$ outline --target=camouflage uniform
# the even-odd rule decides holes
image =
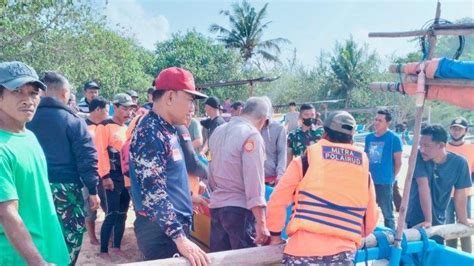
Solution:
[[[350,252],[342,252],[337,254],[328,256],[292,256],[287,254],[283,254],[282,264],[287,265],[301,265],[322,266],[339,266],[354,265],[353,261],[354,257],[354,253]]]
[[[81,188],[82,188],[82,184],[70,183],[50,183],[54,202],[59,220],[61,225],[64,237],[71,259],[71,265],[74,265],[79,255],[83,239],[83,235],[86,230],[85,227],[85,220],[84,201]]]
[[[291,131],[288,136],[288,148],[291,149],[294,156],[300,156],[306,151],[306,147],[311,145],[315,143],[321,139],[324,132],[324,129],[321,127],[315,129],[311,129],[304,132],[301,127],[300,127],[295,130]]]

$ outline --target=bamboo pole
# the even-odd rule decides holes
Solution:
[[[282,258],[284,245],[273,245],[271,246],[266,246],[221,252],[211,253],[208,254],[211,262],[210,265],[266,265],[280,263]],[[437,235],[442,237],[446,240],[474,235],[474,228],[458,224],[450,224],[431,227],[426,230],[427,236],[430,237]],[[185,265],[190,265],[187,259],[180,257],[179,258],[175,258],[151,261],[132,263],[125,265],[136,266],[160,265],[164,266]],[[406,229],[404,231],[407,241],[415,241],[422,240],[419,231],[415,229]],[[377,246],[377,241],[374,235],[370,234],[363,242],[369,248]],[[394,243],[394,237],[392,233],[387,232],[387,237],[390,244]]]
[[[448,88],[457,87],[472,87],[474,90],[474,80],[462,79],[426,79],[425,84],[429,86],[444,86]],[[390,92],[399,91],[399,83],[395,82],[373,82],[369,84],[369,88],[373,90],[390,91]],[[404,79],[404,83],[411,84],[416,84],[418,79],[416,75],[407,75]]]

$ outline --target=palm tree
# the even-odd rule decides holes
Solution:
[[[226,10],[222,10],[219,12],[228,18],[230,25],[230,29],[213,23],[209,28],[210,32],[219,34],[216,40],[223,42],[227,48],[231,48],[238,49],[243,59],[247,62],[256,55],[260,56],[264,59],[271,62],[280,62],[278,56],[281,50],[280,47],[281,44],[290,44],[289,40],[283,38],[279,38],[266,40],[262,40],[262,37],[265,30],[272,21],[265,22],[263,21],[266,16],[268,3],[265,4],[263,8],[256,12],[255,8],[251,6],[248,2],[244,0],[241,4],[236,3],[232,4],[232,11]]]
[[[369,54],[366,47],[362,47],[360,48],[354,40],[352,36],[342,44],[336,43],[335,53],[330,60],[330,66],[336,79],[340,85],[337,89],[336,93],[345,97],[345,108],[349,107],[350,97],[350,92],[354,89],[362,86],[367,83],[369,75],[375,66],[375,54]]]

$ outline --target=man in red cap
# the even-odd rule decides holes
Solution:
[[[204,251],[188,239],[192,216],[192,204],[186,168],[183,154],[179,144],[175,126],[186,124],[186,118],[194,111],[194,99],[202,99],[208,97],[196,91],[193,76],[189,71],[175,67],[171,67],[161,71],[155,82],[155,90],[153,94],[153,108],[142,120],[136,128],[130,144],[130,167],[134,172],[137,179],[132,181],[132,197],[135,205],[136,215],[134,226],[138,245],[146,260],[152,260],[172,257],[177,253],[187,258],[192,265],[207,265],[208,259]]]

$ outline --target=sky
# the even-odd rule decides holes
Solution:
[[[297,58],[303,65],[310,66],[315,64],[317,56],[323,51],[332,52],[336,42],[342,42],[352,36],[360,44],[366,43],[370,49],[375,51],[384,58],[395,56],[402,56],[419,49],[416,42],[410,42],[408,38],[389,39],[385,38],[368,38],[368,32],[383,32],[404,31],[420,29],[428,21],[434,18],[437,0],[294,0],[269,0],[265,1],[248,1],[259,10],[265,3],[269,3],[266,21],[272,21],[263,37],[269,39],[281,37],[289,39],[292,43],[283,47],[282,57],[283,61],[291,57],[295,48],[297,52]],[[217,37],[209,32],[209,26],[214,23],[227,27],[228,23],[226,17],[218,13],[222,10],[229,10],[234,1],[220,0],[108,0],[104,8],[110,28],[120,27],[125,28],[128,35],[134,38],[147,49],[154,50],[154,43],[167,40],[175,33],[195,30],[209,37]],[[441,0],[441,17],[452,22],[467,17],[474,18],[474,0]]]

